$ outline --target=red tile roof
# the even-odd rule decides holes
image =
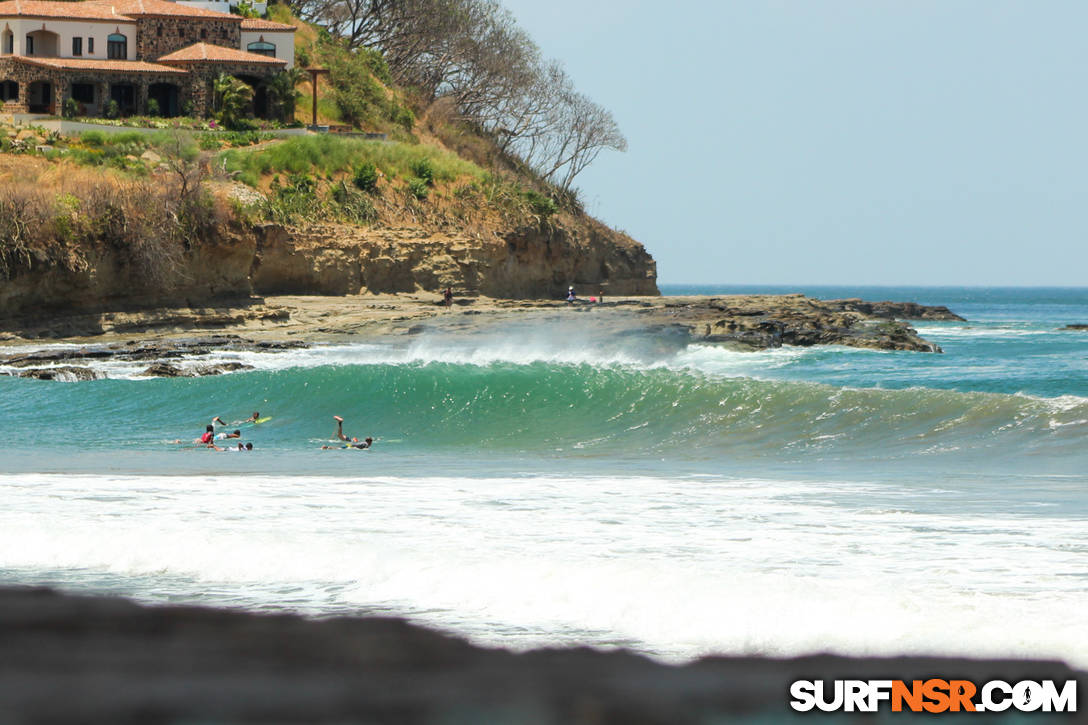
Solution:
[[[199,62],[222,63],[253,63],[286,65],[286,60],[271,57],[216,45],[200,42],[166,55],[160,57],[158,62],[169,63],[184,63]]]
[[[185,74],[187,71],[169,66],[139,61],[115,60],[102,60],[71,58],[52,58],[17,56],[9,56],[9,59],[36,66],[68,70],[109,71],[122,72]]]
[[[246,31],[279,32],[296,32],[298,28],[294,26],[256,18],[247,18],[242,21],[241,30]]]
[[[242,18],[237,15],[214,11],[165,0],[86,0],[77,4],[88,5],[111,6],[121,13],[132,16],[184,17],[221,20],[233,22],[241,22]]]
[[[133,18],[123,15],[113,3],[101,2],[67,2],[60,0],[8,0],[0,3],[0,17],[23,17],[121,22],[134,22]]]

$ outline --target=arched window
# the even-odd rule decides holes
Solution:
[[[108,59],[118,59],[122,60],[127,59],[127,37],[120,34],[111,34],[108,36],[107,51],[107,55]]]
[[[0,84],[0,102],[7,101],[17,101],[19,88],[17,83],[14,81],[2,81]]]
[[[276,57],[276,45],[262,41],[258,41],[248,44],[247,49],[249,52],[270,57]]]

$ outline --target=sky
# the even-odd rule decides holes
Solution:
[[[626,153],[604,152],[576,181],[589,212],[641,241],[657,261],[660,283],[903,285],[1088,285],[1088,42],[1088,2],[1077,0],[678,0],[667,3],[638,0],[501,0],[549,57],[562,61],[577,88],[611,111],[631,146]]]

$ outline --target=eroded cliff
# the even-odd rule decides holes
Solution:
[[[366,293],[438,291],[451,286],[458,295],[484,294],[493,297],[516,298],[561,297],[569,284],[586,294],[657,295],[655,262],[641,244],[592,220],[562,220],[543,225],[526,226],[490,234],[433,233],[418,227],[382,228],[327,224],[292,227],[270,224],[225,226],[214,241],[193,246],[153,277],[122,247],[108,245],[82,250],[84,262],[73,269],[42,256],[32,256],[12,268],[9,278],[0,283],[0,317],[23,317],[60,311],[86,312],[175,305],[199,306],[214,300],[269,294],[348,295]]]

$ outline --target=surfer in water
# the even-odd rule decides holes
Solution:
[[[356,438],[342,446],[333,446],[323,445],[322,450],[354,449],[364,450],[368,449],[372,446],[373,440],[371,437],[367,437],[360,443]]]
[[[204,433],[199,438],[192,440],[192,444],[208,446],[213,445],[215,437],[214,427],[212,424],[208,424]],[[172,441],[176,444],[181,444],[185,442],[177,438],[176,440]]]
[[[229,446],[225,448],[217,446],[213,442],[206,447],[213,449],[218,452],[248,452],[253,450],[253,443],[248,443],[244,444],[239,442],[236,447]]]
[[[223,432],[216,434],[215,439],[217,440],[236,439],[241,437],[240,430],[237,429],[230,433]]]
[[[255,423],[259,420],[260,416],[259,411],[254,411],[251,416],[251,417],[241,422],[244,423]]]
[[[336,438],[347,444],[338,448],[349,448],[365,449],[371,446],[373,439],[368,436],[364,441],[360,442],[358,438],[354,437],[349,438],[342,430],[343,420],[342,416],[334,415],[334,419],[337,421]],[[322,446],[322,449],[333,449],[333,446]]]

